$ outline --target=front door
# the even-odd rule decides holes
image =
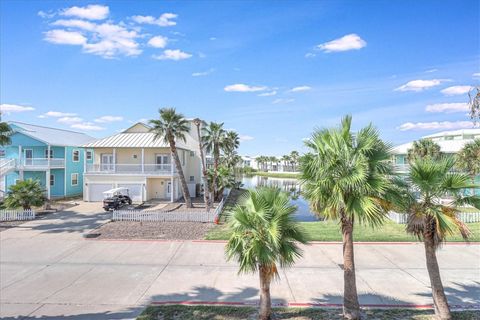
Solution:
[[[167,183],[166,192],[166,198],[170,198],[171,196],[172,189],[172,185],[171,182],[169,182]]]
[[[114,169],[113,154],[102,154],[101,157],[101,171],[113,171]]]
[[[25,165],[32,165],[33,163],[33,150],[31,149],[26,149],[25,152]]]
[[[156,154],[156,170],[159,171],[170,171],[171,156],[168,154]]]

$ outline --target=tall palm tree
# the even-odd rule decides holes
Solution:
[[[480,209],[480,196],[464,196],[462,190],[469,186],[469,175],[464,173],[457,173],[452,171],[456,161],[452,158],[443,157],[439,159],[428,158],[417,158],[411,165],[409,173],[405,179],[396,181],[398,193],[392,193],[393,197],[388,201],[396,205],[398,211],[408,213],[406,231],[418,237],[424,244],[427,270],[429,274],[435,313],[438,319],[452,319],[440,275],[436,252],[440,245],[451,235],[459,233],[466,239],[470,233],[467,226],[456,217],[458,206],[471,205]],[[449,197],[453,200],[448,204],[443,203],[438,200]]]
[[[9,144],[11,143],[11,139],[10,137],[12,133],[12,130],[8,123],[4,122],[1,121],[1,111],[0,114],[0,146],[4,146]]]
[[[271,319],[271,308],[270,283],[275,277],[279,277],[278,266],[285,267],[292,266],[297,258],[303,254],[297,243],[306,243],[306,236],[293,215],[296,210],[295,206],[291,205],[287,194],[280,191],[280,189],[262,187],[255,190],[249,190],[240,200],[239,204],[229,213],[228,224],[232,234],[225,248],[228,260],[235,259],[239,264],[239,273],[254,273],[259,272],[260,284],[260,306],[259,319],[264,320]]]
[[[411,163],[417,158],[421,158],[430,157],[436,159],[440,157],[441,153],[439,145],[433,141],[429,139],[421,139],[417,141],[414,141],[411,149],[408,149],[407,154],[408,161]]]
[[[347,116],[342,120],[340,128],[320,129],[313,133],[311,139],[304,143],[311,151],[303,156],[300,166],[304,197],[309,201],[312,210],[328,219],[340,221],[343,241],[344,299],[343,312],[346,319],[360,319],[360,312],[356,286],[354,256],[353,232],[355,223],[367,224],[376,227],[382,223],[387,211],[382,200],[390,184],[390,175],[392,170],[389,163],[391,146],[380,139],[378,131],[371,125],[362,129],[355,134],[351,133],[351,116]]]
[[[298,151],[292,151],[290,154],[290,159],[293,169],[294,172],[296,172],[296,165],[298,164],[300,155]]]
[[[197,133],[199,144],[199,150],[201,159],[202,169],[202,179],[204,183],[204,201],[206,208],[206,209],[208,213],[211,207],[210,195],[209,191],[210,191],[209,183],[207,175],[207,170],[205,161],[204,148],[202,141],[201,129],[200,128],[203,123],[203,121],[196,117],[193,121],[197,129]]]
[[[232,152],[239,148],[240,142],[240,138],[237,132],[233,131],[226,131],[224,139],[225,139],[223,145],[223,151],[227,153],[228,152]]]
[[[290,161],[290,155],[283,155],[281,159],[283,161],[282,165],[284,166],[284,171],[290,171],[289,167]],[[286,170],[285,169],[286,167],[288,169]]]
[[[211,192],[213,195],[217,192],[217,187],[216,183],[221,150],[225,147],[225,136],[226,132],[223,127],[223,123],[210,122],[203,130],[203,144],[207,151],[208,152],[213,154],[214,160],[214,171],[213,182],[211,188]]]
[[[274,156],[270,156],[269,159],[270,164],[270,168],[273,172],[273,164],[277,162],[277,158]]]
[[[472,180],[473,184],[475,184],[475,180],[476,176],[480,174],[480,139],[475,139],[473,142],[467,143],[457,155],[457,166],[464,171],[469,174]],[[475,188],[472,188],[472,195],[475,195]]]
[[[161,140],[170,146],[170,150],[174,159],[175,165],[180,179],[182,191],[185,202],[187,208],[191,208],[193,207],[180,159],[178,155],[176,144],[176,140],[181,140],[186,141],[186,135],[190,130],[189,122],[184,117],[182,114],[176,112],[175,108],[163,108],[159,110],[159,119],[150,120],[149,122],[153,127],[149,130],[154,133],[154,140]]]

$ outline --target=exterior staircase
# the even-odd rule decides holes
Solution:
[[[15,170],[16,166],[16,160],[14,159],[0,159],[0,176],[4,176],[9,173]]]

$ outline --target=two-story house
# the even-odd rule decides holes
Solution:
[[[167,200],[172,202],[178,200],[182,195],[178,174],[174,164],[169,146],[161,139],[154,140],[154,133],[150,133],[150,127],[143,123],[138,123],[120,133],[86,144],[86,150],[93,149],[93,163],[85,162],[84,183],[84,201],[101,201],[103,197],[103,192],[112,188],[123,187],[128,188],[133,201],[140,202],[154,199]],[[191,197],[194,197],[201,183],[201,161],[198,150],[199,146],[195,125],[190,120],[191,130],[186,136],[186,141],[176,140],[177,149]]]
[[[0,148],[0,193],[3,195],[11,185],[15,184],[18,180],[34,179],[39,181],[46,191],[47,199],[59,198],[82,195],[83,191],[84,156],[87,162],[91,161],[91,151],[84,152],[83,145],[94,140],[94,138],[79,132],[17,122],[8,123],[12,129],[11,144]]]

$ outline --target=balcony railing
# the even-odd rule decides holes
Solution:
[[[142,164],[87,164],[86,169],[86,173],[111,174],[137,174],[160,175],[170,175],[172,172],[172,164],[144,164],[142,167]],[[173,173],[176,173],[175,167]]]
[[[22,158],[19,162],[19,166],[25,168],[23,169],[38,168],[61,168],[65,167],[65,159],[61,158],[49,158],[51,159],[45,158]]]
[[[410,165],[408,164],[394,164],[394,170],[397,172],[408,172],[410,168]]]

